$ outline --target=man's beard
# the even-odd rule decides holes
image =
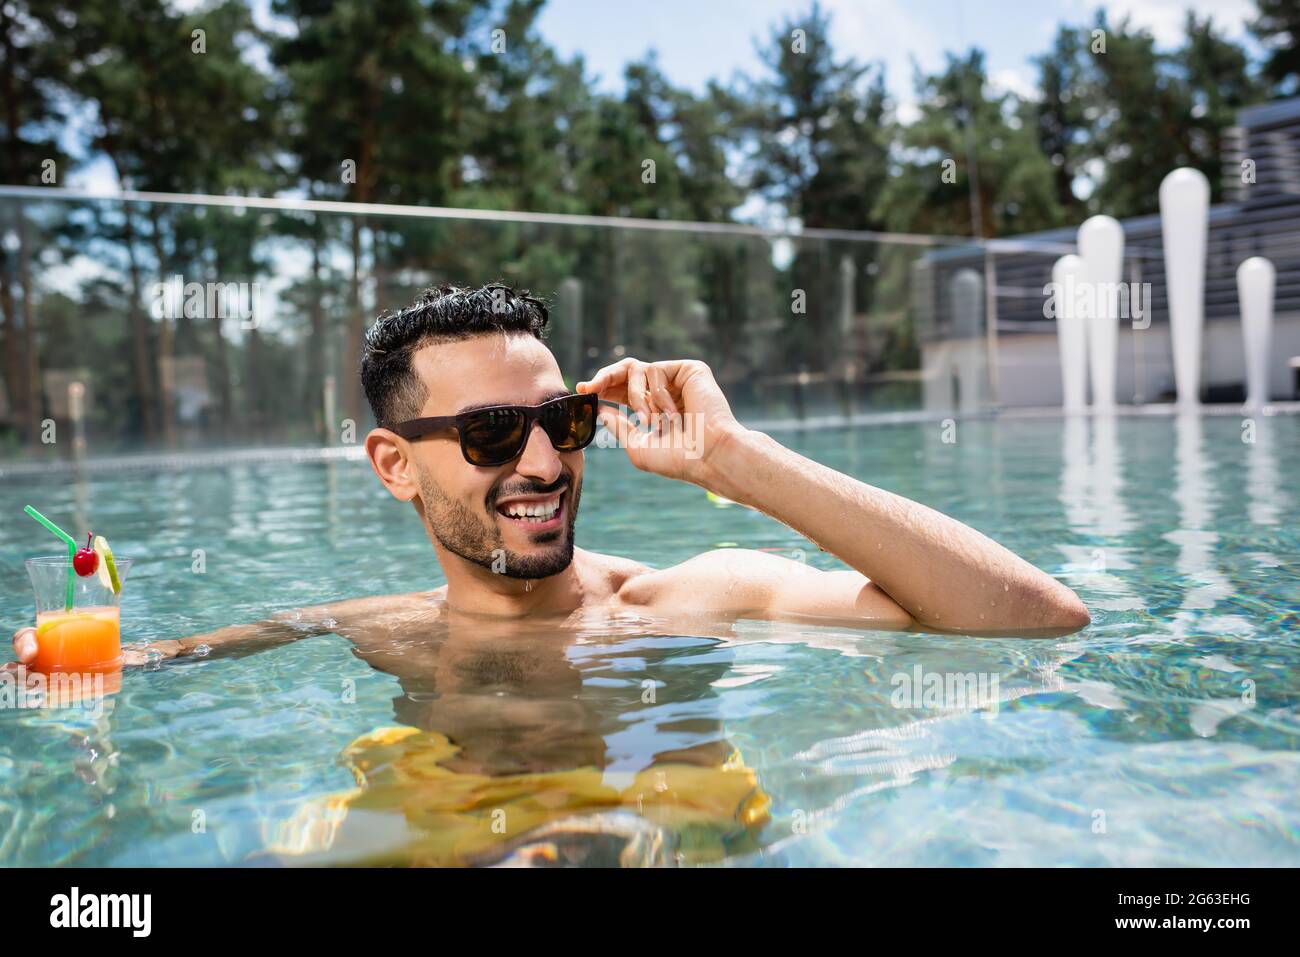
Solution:
[[[420,493],[424,516],[435,539],[450,552],[472,563],[512,579],[541,579],[563,572],[572,563],[574,547],[574,530],[582,483],[567,485],[567,520],[563,528],[535,538],[538,546],[549,546],[542,554],[522,555],[506,549],[499,528],[478,513],[445,495],[424,470],[419,470]],[[512,489],[511,494],[544,494],[557,488],[538,485],[531,489]],[[558,485],[571,480],[566,477]]]

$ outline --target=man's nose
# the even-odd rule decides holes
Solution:
[[[516,463],[516,472],[533,478],[544,484],[549,484],[558,479],[562,471],[562,462],[549,437],[540,423],[534,423],[531,432],[522,454]]]

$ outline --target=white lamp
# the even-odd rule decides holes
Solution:
[[[1159,196],[1177,399],[1179,406],[1194,408],[1199,404],[1203,318],[1204,277],[1210,188],[1206,177],[1198,170],[1184,167],[1174,170],[1163,179],[1159,191]]]
[[[1083,277],[1088,286],[1084,300],[1090,374],[1094,409],[1103,412],[1113,411],[1115,404],[1115,392],[1118,336],[1118,291],[1122,268],[1124,237],[1123,229],[1117,220],[1109,216],[1099,215],[1088,218],[1078,229],[1077,242],[1083,265]]]
[[[1242,322],[1248,407],[1259,408],[1266,404],[1269,396],[1268,381],[1268,354],[1272,330],[1276,268],[1267,258],[1251,257],[1242,262],[1237,269],[1237,281]]]
[[[1085,318],[1076,305],[1076,293],[1081,287],[1084,264],[1079,256],[1070,254],[1059,258],[1052,269],[1060,362],[1064,409],[1068,412],[1080,412],[1086,409],[1087,402],[1086,389],[1087,350]]]

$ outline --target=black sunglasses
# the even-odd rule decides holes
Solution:
[[[473,410],[449,416],[424,417],[405,421],[393,426],[392,431],[403,438],[413,440],[432,433],[454,429],[458,432],[464,458],[472,465],[489,467],[503,465],[519,457],[523,452],[535,422],[540,422],[556,450],[562,452],[579,451],[590,444],[596,433],[598,396],[592,393],[564,395],[535,406],[506,405]]]

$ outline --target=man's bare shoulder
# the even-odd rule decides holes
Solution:
[[[585,590],[592,599],[617,599],[629,583],[654,570],[644,564],[631,559],[575,548],[575,559],[581,563],[581,575]]]

